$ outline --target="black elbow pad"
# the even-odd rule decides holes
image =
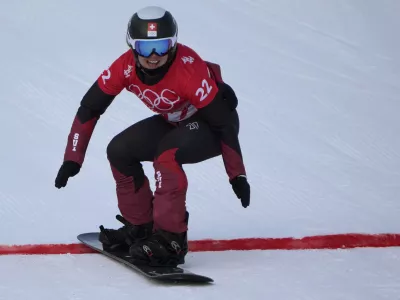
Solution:
[[[229,106],[231,110],[235,110],[237,108],[238,104],[238,100],[236,95],[234,91],[231,86],[226,83],[222,82],[220,83],[218,83],[218,87],[222,92],[222,97],[227,101]]]
[[[77,114],[78,119],[83,123],[84,123],[94,118],[98,118],[102,115],[112,102],[115,97],[114,95],[109,95],[103,92],[98,85],[97,80],[90,88],[84,96],[82,100],[79,108]]]

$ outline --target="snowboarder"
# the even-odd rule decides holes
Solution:
[[[101,226],[100,240],[107,249],[125,244],[132,258],[141,263],[156,265],[177,265],[183,263],[188,249],[187,235],[189,214],[186,210],[186,195],[188,183],[182,164],[194,164],[221,155],[233,191],[244,208],[250,205],[250,188],[247,178],[238,137],[239,129],[239,117],[236,109],[238,102],[234,90],[222,80],[220,65],[203,60],[194,50],[178,41],[178,25],[172,14],[161,7],[150,6],[137,11],[129,20],[126,37],[129,49],[114,61],[96,80],[86,93],[81,101],[68,136],[63,162],[55,181],[56,188],[65,187],[69,178],[78,174],[83,163],[90,138],[99,119],[119,93],[124,89],[134,94],[155,114],[132,125],[114,137],[107,146],[107,156],[115,182],[119,209],[122,216],[116,216],[125,225],[118,229],[106,229]],[[156,186],[153,194],[141,163],[147,161],[153,163]]]

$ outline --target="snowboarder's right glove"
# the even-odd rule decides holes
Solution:
[[[245,175],[239,175],[231,180],[230,182],[232,186],[233,190],[238,198],[240,199],[243,207],[245,208],[250,205],[250,186]]]
[[[60,189],[61,187],[65,187],[69,178],[74,176],[79,173],[81,167],[77,162],[71,161],[65,161],[60,168],[56,178],[55,181],[55,186]]]

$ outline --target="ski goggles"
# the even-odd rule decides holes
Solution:
[[[133,39],[127,34],[127,42],[129,46],[141,56],[146,57],[150,57],[153,53],[159,56],[163,56],[167,54],[172,47],[176,44],[177,38],[176,36],[168,38],[154,39]]]

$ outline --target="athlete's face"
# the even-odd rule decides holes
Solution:
[[[150,55],[152,56],[145,58],[147,57],[138,56],[139,63],[145,68],[148,69],[154,69],[158,68],[162,66],[166,63],[168,59],[168,55],[160,56],[159,56],[155,54]]]

